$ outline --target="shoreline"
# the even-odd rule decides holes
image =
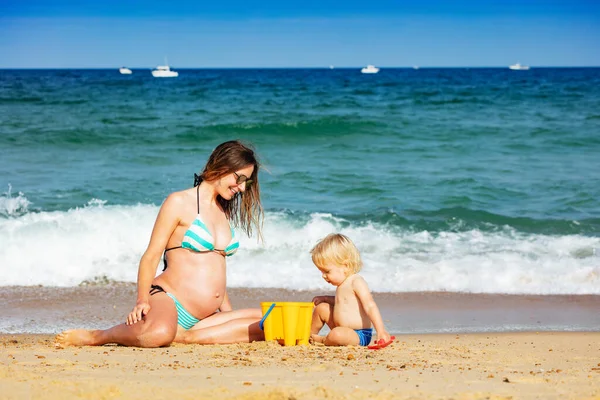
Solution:
[[[152,398],[173,397],[185,399],[200,398],[249,399],[257,398],[278,399],[313,399],[317,398],[344,399],[409,399],[413,398],[458,399],[600,399],[600,332],[528,332],[526,333],[397,335],[394,343],[382,350],[375,351],[360,347],[327,347],[318,345],[283,347],[274,342],[258,342],[247,344],[199,346],[175,344],[168,348],[144,349],[115,346],[53,348],[53,335],[0,335],[3,356],[0,360],[0,384],[6,399],[35,398],[53,399],[72,398]]]
[[[600,331],[600,295],[527,295],[481,294],[441,292],[412,292],[408,293],[373,293],[389,332],[394,334],[457,333],[564,331]],[[104,329],[123,322],[135,303],[136,287],[132,282],[115,284],[68,287],[8,286],[0,289],[0,302],[5,305],[0,311],[0,333],[11,334],[31,333],[54,334],[71,328]],[[259,308],[262,301],[311,301],[314,296],[335,292],[289,290],[266,288],[228,288],[233,308]]]

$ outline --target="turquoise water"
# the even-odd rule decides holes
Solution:
[[[433,290],[504,293],[600,293],[600,68],[543,69],[517,72],[504,69],[383,69],[378,75],[363,75],[351,69],[219,70],[181,70],[179,79],[154,79],[147,70],[134,70],[133,76],[120,76],[116,70],[0,70],[0,225],[0,263],[21,266],[15,271],[1,271],[3,285],[74,285],[92,279],[132,281],[160,203],[169,192],[189,187],[211,150],[222,141],[238,138],[254,143],[268,172],[260,176],[266,216],[264,245],[248,238],[245,255],[232,259],[231,285],[242,287],[276,287],[310,289],[325,287],[318,275],[290,282],[289,275],[311,267],[308,250],[319,238],[332,231],[346,232],[356,241],[365,259],[365,275],[375,290],[396,292]],[[43,255],[27,254],[32,245]],[[82,252],[66,255],[76,245]]]

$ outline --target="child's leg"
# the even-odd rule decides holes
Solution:
[[[331,330],[335,327],[333,320],[333,312],[334,306],[324,302],[319,304],[314,308],[313,313],[311,327],[311,335],[317,335],[325,324],[327,324]]]
[[[311,326],[311,330],[310,343],[324,343],[326,337],[322,336],[319,336],[319,332],[326,323],[332,330],[335,326],[333,319],[333,312],[334,306],[330,304],[324,302],[317,305],[313,311],[312,321]]]
[[[325,338],[323,342],[326,346],[336,346],[359,345],[360,343],[360,339],[357,333],[352,329],[344,327],[334,327],[331,331]]]

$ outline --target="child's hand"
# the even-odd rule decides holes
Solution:
[[[322,303],[330,303],[330,300],[331,296],[315,296],[312,301],[314,304],[316,306]]]
[[[385,344],[386,343],[389,342],[391,338],[391,335],[386,331],[384,330],[380,332],[377,332],[377,336],[378,340],[379,340],[383,339]]]

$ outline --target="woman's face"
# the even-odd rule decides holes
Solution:
[[[245,191],[252,183],[251,177],[255,168],[253,164],[230,173],[219,179],[217,186],[217,191],[222,198],[226,200],[230,200],[237,194]]]

